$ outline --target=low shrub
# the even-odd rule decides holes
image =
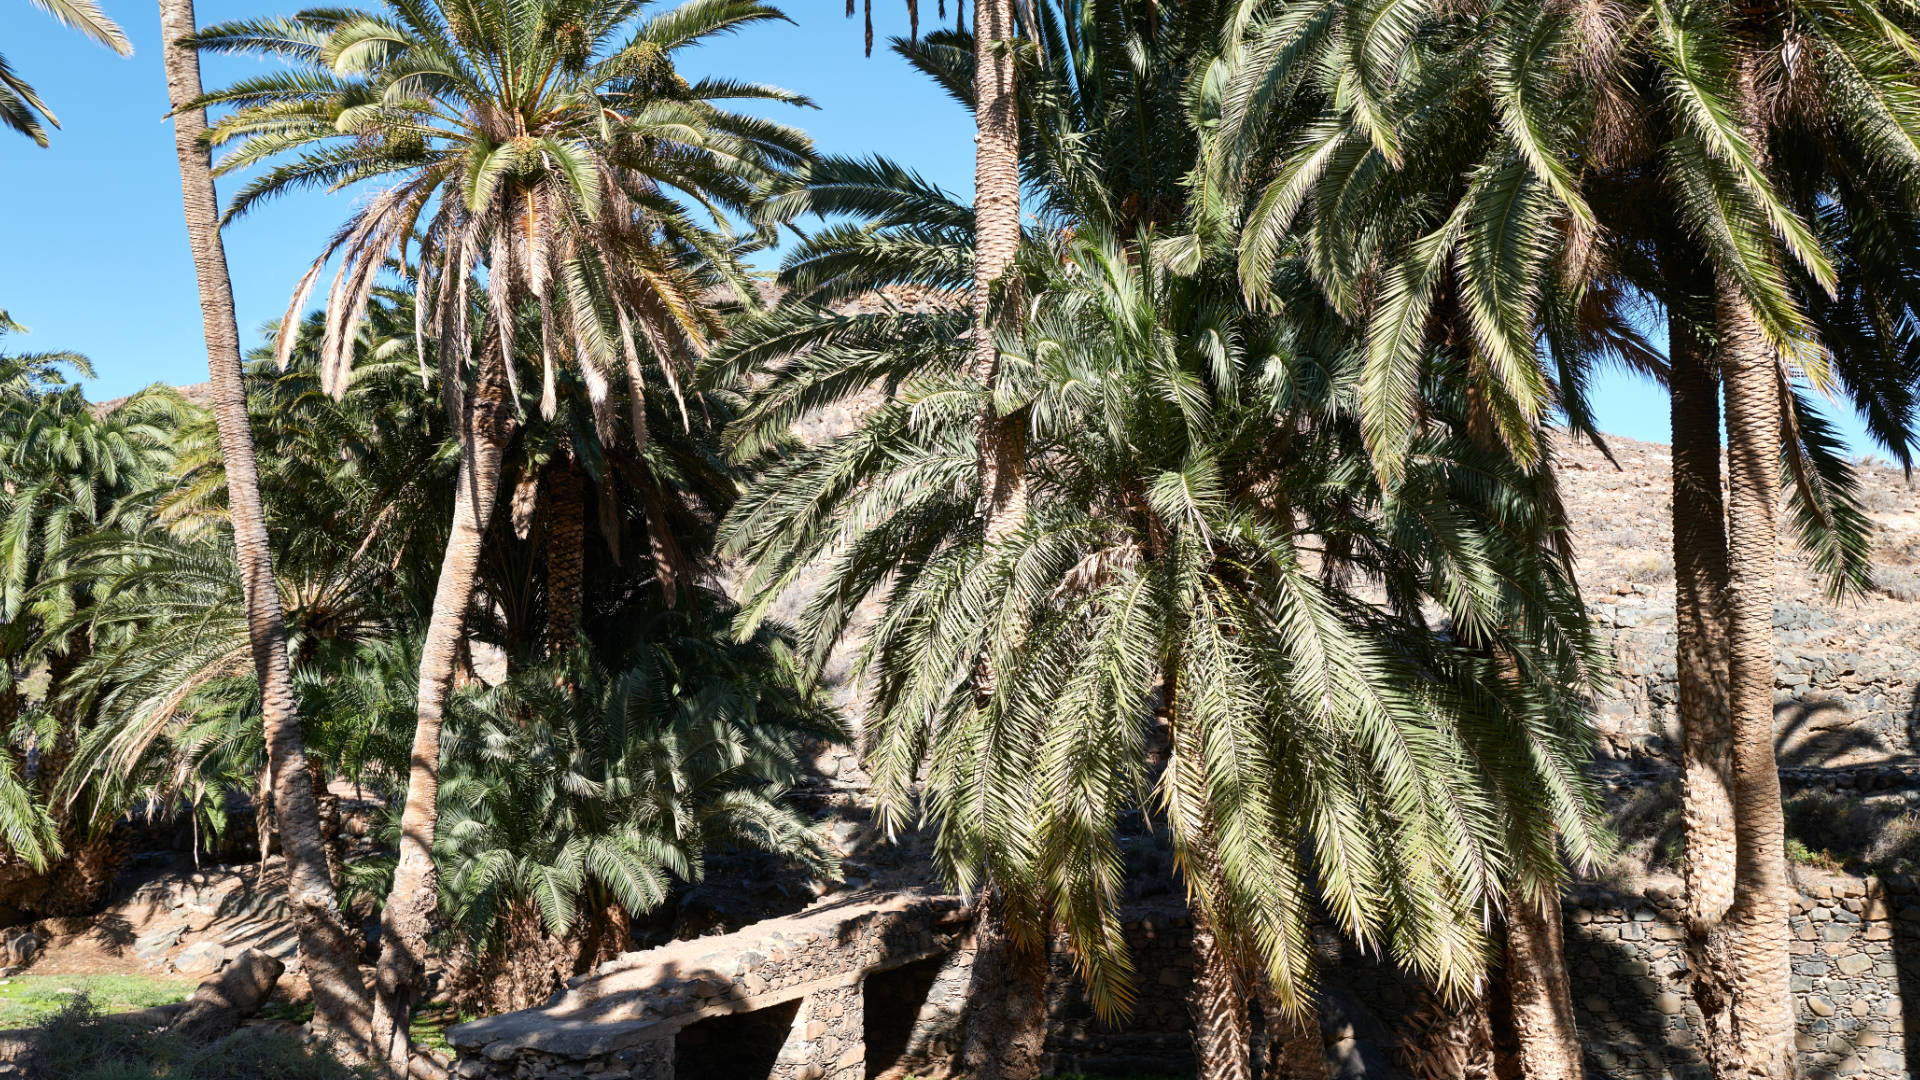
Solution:
[[[1675,572],[1671,556],[1661,553],[1638,553],[1628,559],[1624,568],[1626,577],[1630,583],[1657,584],[1673,580]]]
[[[1871,874],[1904,873],[1920,868],[1920,817],[1901,800],[1859,797],[1827,792],[1806,792],[1785,802],[1790,855],[1797,864]],[[1805,857],[1792,850],[1797,846]]]

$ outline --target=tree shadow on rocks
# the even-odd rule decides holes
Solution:
[[[1920,682],[1917,682],[1905,716],[1905,726],[1909,751],[1920,755]]]
[[[1887,1009],[1890,1026],[1902,1035],[1906,1074],[1920,1077],[1920,885],[1911,877],[1888,879],[1886,898],[1896,974],[1897,998]],[[1920,747],[1920,685],[1916,685],[1908,711],[1907,726],[1911,745]]]
[[[1614,1078],[1704,1080],[1710,1075],[1696,1043],[1701,1014],[1685,994],[1684,934],[1676,912],[1659,893],[1650,899],[1611,893],[1570,898],[1566,950],[1571,988],[1589,1076]]]
[[[1838,701],[1816,697],[1775,704],[1776,758],[1783,768],[1814,768],[1861,760],[1864,754],[1869,761],[1888,758],[1893,752],[1870,727],[1860,722]]]

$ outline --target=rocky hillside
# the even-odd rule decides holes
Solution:
[[[1831,601],[1806,560],[1784,535],[1777,566],[1775,624],[1779,663],[1775,707],[1785,768],[1920,763],[1920,528],[1920,476],[1911,482],[1896,468],[1873,466],[1861,468],[1863,502],[1880,529],[1875,546],[1877,589],[1865,597]],[[1618,468],[1589,444],[1562,448],[1563,492],[1579,557],[1578,575],[1589,606],[1612,639],[1619,679],[1600,703],[1598,720],[1611,757],[1650,764],[1669,762],[1678,745],[1673,712],[1675,690],[1670,458],[1667,446],[1612,438],[1608,444]]]
[[[212,387],[209,381],[173,387],[189,404],[201,408],[211,407],[212,395]],[[130,398],[120,397],[97,403],[94,408],[98,414],[108,414]]]

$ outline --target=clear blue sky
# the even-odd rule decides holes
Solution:
[[[105,0],[106,10],[127,29],[136,53],[124,60],[60,27],[27,3],[0,1],[0,54],[38,89],[64,125],[44,151],[12,133],[0,133],[0,206],[6,210],[5,256],[0,258],[0,307],[34,331],[14,348],[76,350],[91,357],[100,376],[89,392],[97,399],[123,395],[152,382],[191,383],[207,377],[194,279],[180,215],[179,188],[159,59],[157,6]],[[957,106],[883,48],[885,35],[905,32],[904,5],[894,0],[876,2],[877,52],[863,58],[861,24],[845,18],[843,0],[789,0],[783,5],[798,25],[764,25],[690,53],[688,74],[722,74],[781,85],[812,97],[819,110],[782,110],[786,118],[805,127],[826,153],[886,153],[963,195],[971,191],[972,124]],[[262,324],[281,315],[294,282],[357,198],[350,193],[297,195],[266,206],[226,230],[243,341],[253,343]],[[1602,378],[1595,393],[1603,431],[1663,442],[1669,430],[1664,397],[1650,384],[1618,374]],[[196,13],[201,23],[295,11],[301,0],[201,0]],[[209,87],[259,69],[257,61],[209,56],[203,75]],[[1871,449],[1850,415],[1845,422],[1857,452]],[[936,5],[922,1],[929,24]]]

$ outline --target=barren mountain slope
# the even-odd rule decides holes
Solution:
[[[1775,627],[1779,664],[1776,698],[1783,766],[1851,765],[1912,760],[1920,764],[1920,716],[1914,694],[1920,675],[1920,480],[1910,482],[1897,468],[1876,465],[1861,468],[1862,502],[1880,528],[1875,545],[1877,588],[1866,596],[1833,601],[1789,536],[1783,534],[1777,574]],[[1670,456],[1667,446],[1616,438],[1607,442],[1618,468],[1591,445],[1569,443],[1561,447],[1562,487],[1578,557],[1578,576],[1589,607],[1613,638],[1620,681],[1600,703],[1599,721],[1610,751],[1618,756],[1666,758],[1677,742],[1671,727],[1674,695]]]

